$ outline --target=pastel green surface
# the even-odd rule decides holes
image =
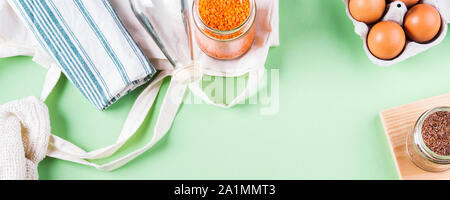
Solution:
[[[278,114],[271,116],[260,116],[260,110],[265,105],[241,105],[227,110],[204,104],[182,106],[168,135],[155,147],[127,165],[113,172],[103,172],[92,168],[47,157],[39,166],[40,179],[398,179],[394,163],[378,114],[381,110],[449,92],[450,84],[448,77],[450,73],[450,38],[446,39],[443,43],[409,60],[388,68],[382,68],[371,63],[364,53],[361,40],[353,31],[353,25],[346,15],[343,3],[339,0],[281,0],[280,5],[281,25],[281,46],[271,49],[266,65],[268,69],[280,69],[280,105]],[[52,132],[88,150],[96,149],[113,143],[118,135],[129,110],[142,88],[122,99],[105,112],[96,111],[64,77],[48,101],[51,116]],[[25,57],[0,59],[0,103],[39,94],[46,71]],[[149,140],[164,95],[160,95],[156,105],[138,134],[116,157],[139,147]],[[160,94],[165,94],[168,83],[167,79]]]

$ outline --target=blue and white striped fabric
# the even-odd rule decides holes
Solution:
[[[28,27],[34,34],[38,42],[59,65],[67,77],[96,108],[104,110],[124,95],[150,79],[156,72],[152,66],[124,26],[108,0],[7,0]]]

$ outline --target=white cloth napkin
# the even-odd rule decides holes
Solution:
[[[0,180],[34,180],[38,179],[38,172],[37,167],[39,162],[46,156],[50,133],[50,127],[49,116],[47,108],[42,102],[34,97],[11,102],[0,106]]]

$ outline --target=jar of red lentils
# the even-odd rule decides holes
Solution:
[[[208,55],[214,58],[223,60],[230,59],[234,59],[240,57],[248,51],[252,45],[255,37],[255,31],[256,7],[255,0],[195,0],[193,6],[193,15],[195,26],[194,30],[196,39],[199,47]]]

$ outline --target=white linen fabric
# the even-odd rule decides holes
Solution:
[[[0,180],[34,180],[38,179],[38,172],[37,167],[39,162],[45,158],[50,135],[50,122],[46,105],[34,97],[31,97],[26,99],[12,102],[0,106]]]
[[[160,72],[156,78],[146,88],[137,99],[130,112],[119,136],[115,143],[106,147],[93,151],[87,152],[73,144],[55,135],[50,136],[47,155],[53,157],[95,167],[102,170],[110,171],[122,166],[152,147],[167,133],[171,126],[185,94],[188,89],[209,104],[225,108],[232,107],[249,96],[257,90],[257,84],[264,72],[264,65],[270,46],[279,45],[278,32],[278,0],[257,0],[257,14],[255,43],[247,53],[239,59],[228,61],[220,61],[212,59],[204,54],[195,46],[196,59],[194,63],[174,69],[170,66],[142,26],[139,23],[132,12],[128,1],[118,0],[111,0],[112,4],[128,29],[152,63]],[[185,39],[186,38],[180,13],[179,0],[143,0],[148,15],[156,24],[156,28],[173,56],[177,58],[186,57],[187,48],[183,48]],[[104,164],[95,164],[93,160],[105,158],[111,156],[133,136],[143,122],[148,112],[152,106],[158,94],[164,78],[169,76],[173,77],[161,107],[152,138],[145,146],[120,158]],[[200,79],[203,74],[214,76],[234,77],[248,74],[248,81],[247,88],[232,101],[228,104],[215,103],[207,96],[199,86]],[[56,83],[58,78],[56,70],[49,70],[43,90],[41,99],[44,100]],[[32,48],[28,55],[34,55],[36,61],[47,64],[48,68],[52,69],[54,65],[42,56],[38,56],[39,48]],[[17,40],[6,40],[6,43],[17,43]],[[25,30],[21,29],[25,35],[30,35]],[[0,12],[0,15],[9,15]],[[15,13],[7,13],[13,15]]]

